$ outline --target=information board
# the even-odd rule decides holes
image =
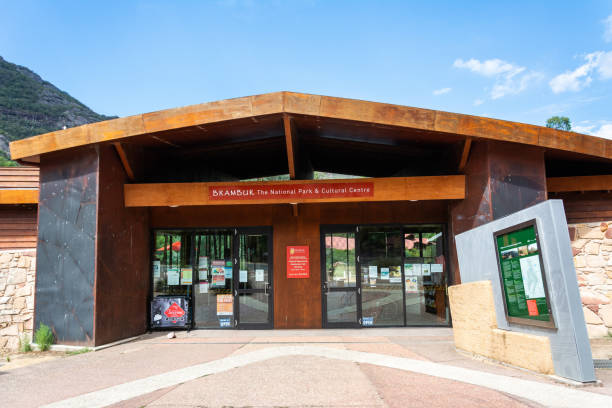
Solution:
[[[287,246],[287,278],[309,278],[309,246]]]
[[[527,222],[495,233],[496,248],[502,289],[503,290],[506,313],[509,322],[548,327],[554,327],[546,285],[545,275],[543,267],[535,220]]]

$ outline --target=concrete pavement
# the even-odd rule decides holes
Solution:
[[[46,405],[68,407],[81,406],[162,407],[166,406],[205,407],[239,406],[344,407],[468,406],[472,407],[597,406],[612,406],[612,387],[592,387],[578,390],[556,384],[549,378],[520,370],[470,358],[454,351],[451,329],[402,328],[397,329],[245,331],[207,331],[177,332],[177,339],[167,339],[164,333],[154,333],[132,342],[96,352],[92,352],[7,371],[0,371],[0,385],[3,406],[26,407]]]

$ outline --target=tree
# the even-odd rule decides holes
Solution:
[[[553,116],[546,121],[546,127],[551,128],[568,131],[572,130],[571,129],[571,123],[569,118],[567,117],[561,116]]]

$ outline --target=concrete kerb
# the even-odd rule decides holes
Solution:
[[[314,356],[393,368],[470,384],[517,396],[546,406],[565,407],[588,406],[592,408],[612,406],[612,397],[562,386],[531,381],[464,368],[425,361],[357,351],[304,346],[286,346],[284,347],[271,347],[239,355],[231,356],[217,360],[129,382],[46,405],[46,407],[103,407],[141,396],[165,388],[194,380],[198,378],[274,358],[288,356]]]
[[[77,351],[85,349],[92,351],[99,351],[111,347],[130,342],[140,339],[143,335],[138,335],[140,336],[136,336],[124,339],[98,346],[91,347],[87,346],[79,346],[56,344],[52,344],[49,350],[51,351],[64,352]],[[36,350],[40,349],[36,343],[31,343],[32,348]]]

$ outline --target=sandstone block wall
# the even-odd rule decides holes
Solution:
[[[33,327],[34,289],[36,258],[36,250],[9,250],[0,252],[0,350],[18,350],[20,337],[27,336],[31,339]]]
[[[491,281],[480,281],[451,286],[448,290],[451,310],[453,318],[453,330],[455,345],[459,349],[534,371],[546,374],[554,374],[554,369],[549,337],[497,329],[497,326]]]
[[[612,334],[612,220],[607,222],[595,223],[569,224],[569,230],[575,265],[587,329],[590,338],[604,337]]]

